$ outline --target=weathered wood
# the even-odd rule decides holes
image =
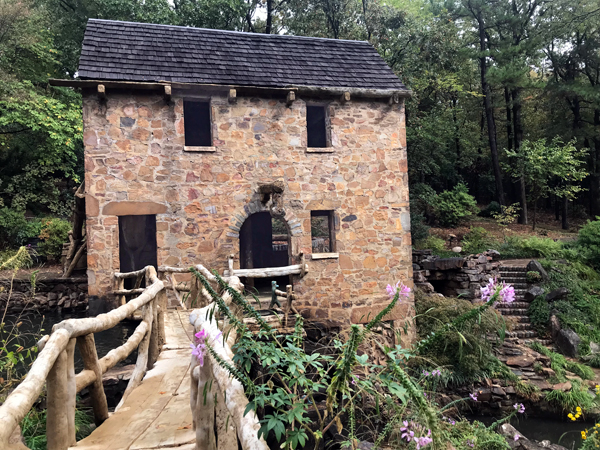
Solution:
[[[155,271],[154,267],[150,266],[146,266],[145,268],[135,271],[123,273],[117,272],[114,274],[114,278],[117,279],[136,278],[141,275],[142,276],[144,276],[148,268],[151,267]]]
[[[95,378],[89,388],[90,395],[94,416],[94,423],[98,426],[108,418],[108,407],[102,381],[103,370],[99,363],[93,334],[86,334],[88,335],[78,337],[77,340],[78,347],[86,370],[91,370],[94,374]]]
[[[67,371],[68,367],[66,345],[65,349],[61,351],[48,374],[47,379],[47,421],[46,425],[47,445],[47,450],[67,450],[70,444],[69,427],[68,398],[69,392],[67,376]]]
[[[351,97],[350,92],[346,91],[342,93],[342,94],[340,97],[340,103],[343,104],[349,102]]]
[[[157,316],[158,326],[158,337],[159,347],[161,350],[166,341],[165,332],[165,316],[167,309],[167,298],[166,291],[162,289],[157,295],[157,304],[158,312]]]
[[[106,89],[104,84],[98,84],[97,89],[97,93],[100,100],[106,100]]]
[[[68,279],[72,274],[77,264],[81,258],[83,254],[87,251],[87,237],[84,237],[80,244],[78,249],[68,267],[63,277]]]
[[[76,426],[75,422],[76,400],[76,386],[74,362],[74,355],[76,343],[76,338],[71,338],[66,348],[67,364],[66,376],[67,382],[67,398],[63,408],[66,408],[68,429],[68,445],[71,446],[76,444]]]
[[[124,344],[110,351],[102,358],[98,362],[103,375],[105,373],[121,361],[125,359],[137,348],[141,341],[148,331],[148,325],[144,322],[140,322],[134,332]],[[77,393],[97,380],[95,374],[92,370],[83,369],[80,373],[75,376]]]
[[[115,290],[114,289],[113,294],[118,295],[123,295],[123,296],[127,295],[140,294],[144,292],[146,288],[138,288],[136,289],[123,289]],[[122,281],[124,280],[119,280]]]
[[[300,274],[302,278],[305,276],[308,271],[308,268],[305,261],[305,256],[303,252],[300,252],[300,258],[301,262],[300,264],[301,268],[301,272]]]
[[[289,313],[291,309],[292,305],[293,295],[292,289],[292,285],[287,285],[286,288],[286,303],[284,311],[284,326],[288,328],[288,323]]]
[[[295,275],[293,274],[300,275],[309,271],[305,263],[304,271],[301,264],[287,266],[268,268],[246,269],[238,269],[233,271],[233,275],[242,278],[242,277],[261,278],[268,278],[280,276]]]
[[[40,352],[30,369],[26,377],[7,398],[0,408],[0,448],[8,447],[7,443],[14,430],[23,419],[38,398],[51,371],[59,355],[66,349],[70,336],[66,330],[60,330],[51,334],[44,347],[45,350]]]
[[[215,418],[215,427],[217,435],[217,450],[225,450],[236,449],[238,445],[237,434],[236,428],[227,408],[223,394],[220,389],[213,389],[216,391]]]
[[[153,314],[152,302],[148,302],[144,307],[143,316],[143,321],[148,325],[148,333],[146,333],[139,346],[138,351],[138,356],[134,370],[121,400],[115,409],[116,412],[123,404],[132,391],[141,381],[147,369],[149,352],[150,337],[152,328]]]
[[[228,95],[228,99],[229,103],[233,104],[237,102],[237,93],[236,89],[230,89]]]
[[[193,369],[192,376],[192,383],[197,384],[194,421],[196,434],[196,448],[204,450],[216,450],[216,440],[214,430],[214,419],[215,415],[214,404],[214,384],[210,367],[212,363],[206,358],[203,366],[198,365]]]
[[[385,99],[397,94],[399,98],[408,98],[412,96],[412,91],[408,90],[386,89],[351,88],[316,87],[306,86],[298,86],[297,89],[299,94],[318,96],[325,95],[340,96],[346,92],[347,92],[353,97],[378,98]]]
[[[152,368],[157,360],[160,353],[159,336],[158,309],[158,305],[156,297],[152,303],[152,324],[150,332],[147,368],[149,370]]]
[[[228,258],[228,273],[231,274],[234,272],[234,256],[232,253]]]
[[[164,98],[166,103],[170,103],[172,98],[172,89],[170,85],[165,85],[164,88]]]
[[[187,307],[185,303],[179,294],[179,292],[176,288],[177,282],[172,272],[170,275],[166,275],[167,280],[171,283],[171,286],[175,296],[179,304],[182,308],[182,309],[187,310]]]
[[[296,96],[294,91],[290,91],[287,93],[286,100],[286,104],[289,108],[291,106],[296,99]]]

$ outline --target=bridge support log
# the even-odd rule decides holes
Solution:
[[[74,362],[74,355],[76,343],[76,338],[71,338],[66,348],[67,364],[66,370],[67,388],[67,396],[64,407],[67,413],[68,437],[68,445],[69,447],[76,444],[76,429],[75,422],[76,400],[76,393],[77,395]]]
[[[94,374],[95,380],[89,387],[90,396],[94,415],[94,423],[98,426],[109,417],[107,401],[102,382],[102,369],[99,363],[93,334],[89,334],[77,338],[78,347],[83,360],[85,370],[91,370]]]
[[[67,360],[67,350],[61,351],[47,377],[47,422],[46,426],[47,440],[47,450],[64,450],[68,449],[70,443],[69,428],[68,420],[69,416],[66,405],[68,400],[69,390],[67,376],[68,363]]]
[[[195,377],[197,388],[197,397],[195,402],[196,408],[193,412],[196,431],[196,450],[217,450],[215,436],[215,427],[214,420],[215,416],[214,393],[215,386],[211,371],[211,363],[207,357],[204,362],[204,366],[197,365],[193,370],[192,375],[192,381]]]
[[[159,341],[158,305],[158,302],[156,296],[149,304],[152,308],[151,312],[152,320],[149,328],[150,330],[148,355],[147,368],[149,370],[153,367],[158,358],[161,348]],[[152,283],[149,276],[146,274],[146,286],[148,286]]]
[[[158,310],[157,318],[158,324],[158,341],[159,349],[163,349],[162,348],[166,341],[165,334],[165,321],[164,317],[167,310],[167,297],[166,290],[162,290],[156,296],[157,300],[156,302]]]

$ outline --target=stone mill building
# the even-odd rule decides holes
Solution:
[[[306,262],[308,273],[277,280],[280,285],[293,284],[296,308],[305,316],[345,323],[362,323],[388,303],[385,285],[399,280],[412,286],[412,270],[404,102],[409,92],[368,42],[247,33],[90,19],[85,33],[77,80],[62,83],[82,89],[84,130],[89,299],[114,307],[113,272],[137,270],[147,265],[187,267],[199,263],[222,272],[228,268],[228,255],[234,255],[235,268],[281,267]],[[399,319],[411,304],[404,301],[388,319]],[[257,289],[270,288],[270,280],[248,280]]]

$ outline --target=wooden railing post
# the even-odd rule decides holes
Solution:
[[[156,295],[150,303],[152,306],[152,317],[151,326],[149,330],[150,335],[149,340],[149,345],[147,367],[148,370],[152,368],[157,360],[160,352],[159,339],[158,309],[158,303]],[[151,278],[151,274],[147,271],[145,275],[145,285],[149,287],[152,283]]]
[[[166,341],[165,334],[165,321],[164,317],[167,310],[167,297],[166,288],[163,288],[157,295],[157,304],[158,312],[157,316],[158,328],[158,343],[159,349],[163,349],[162,348]]]
[[[66,348],[67,362],[66,374],[67,384],[67,398],[64,407],[67,412],[68,438],[68,445],[69,447],[76,444],[76,427],[75,422],[76,400],[77,391],[76,386],[74,359],[74,355],[76,343],[76,338],[71,338]]]
[[[67,350],[61,351],[47,377],[47,421],[46,425],[47,441],[47,450],[66,450],[69,446],[70,442],[69,435],[69,425],[68,423],[69,415],[66,407],[69,390],[68,386],[67,373],[68,364],[67,359]]]
[[[89,387],[90,396],[94,415],[95,424],[98,426],[109,418],[107,401],[102,382],[102,370],[99,364],[95,343],[94,335],[91,333],[77,338],[78,347],[84,363],[84,369],[93,371],[95,376],[95,381]]]
[[[204,450],[216,450],[216,442],[214,421],[215,417],[214,390],[216,384],[212,378],[211,362],[206,358],[203,366],[197,365],[193,370],[193,375],[192,380],[196,379],[197,386],[195,408],[192,412],[196,429],[196,448]]]

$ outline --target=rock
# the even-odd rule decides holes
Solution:
[[[448,234],[448,240],[452,240],[457,238],[457,236],[453,234]]]
[[[538,286],[534,286],[530,288],[529,288],[525,294],[524,296],[525,300],[529,302],[533,301],[536,297],[543,295],[545,293],[544,289]]]
[[[600,353],[600,345],[596,343],[592,342],[589,343],[590,351],[592,354]]]
[[[535,260],[531,260],[528,264],[526,268],[527,272],[532,271],[538,272],[541,276],[543,280],[547,280],[548,278],[548,274],[539,262]]]
[[[423,261],[421,265],[422,265],[425,270],[444,270],[459,269],[463,267],[466,259],[459,257],[455,257],[453,258],[444,258],[435,260],[431,260]]]
[[[530,366],[535,362],[535,358],[531,356],[527,355],[523,355],[519,356],[509,357],[506,362],[507,366],[517,367],[521,367],[521,368]]]
[[[65,297],[64,295],[58,302],[57,306],[62,307],[67,299],[66,295]]]
[[[505,388],[504,389],[507,395],[512,395],[516,393],[515,388],[512,386],[508,386]]]
[[[461,253],[462,249],[462,247],[458,246],[456,246],[452,248],[452,252],[457,253]]]
[[[413,271],[417,271],[421,270],[421,268],[418,264],[414,263],[413,264]]]
[[[502,387],[498,386],[493,386],[492,389],[492,394],[504,397],[506,396],[506,392],[505,391]]]
[[[496,251],[498,250],[490,249],[483,253],[486,254],[488,256],[492,257],[492,260],[496,260],[500,258],[500,252]]]
[[[555,344],[558,349],[563,355],[575,358],[578,356],[578,352],[581,339],[574,331],[566,329],[561,329],[558,333],[555,340]]]
[[[420,288],[424,293],[433,293],[435,289],[434,288],[432,284],[427,282],[428,283],[416,283],[416,287]]]
[[[552,315],[550,319],[550,325],[551,335],[553,340],[556,341],[556,340],[561,329],[560,321],[559,320],[556,315]]]
[[[569,289],[562,287],[552,291],[548,294],[546,296],[546,302],[550,302],[558,300],[565,299],[569,293]]]
[[[566,381],[566,382],[553,385],[552,388],[555,390],[560,390],[564,392],[570,391],[572,387],[572,385],[570,381]]]
[[[543,369],[542,367],[542,375],[546,377],[546,378],[550,378],[556,375],[554,370],[553,369],[544,367]]]
[[[551,390],[554,388],[545,380],[538,380],[530,379],[529,381],[531,385],[537,386],[540,390],[544,391],[545,390]]]

